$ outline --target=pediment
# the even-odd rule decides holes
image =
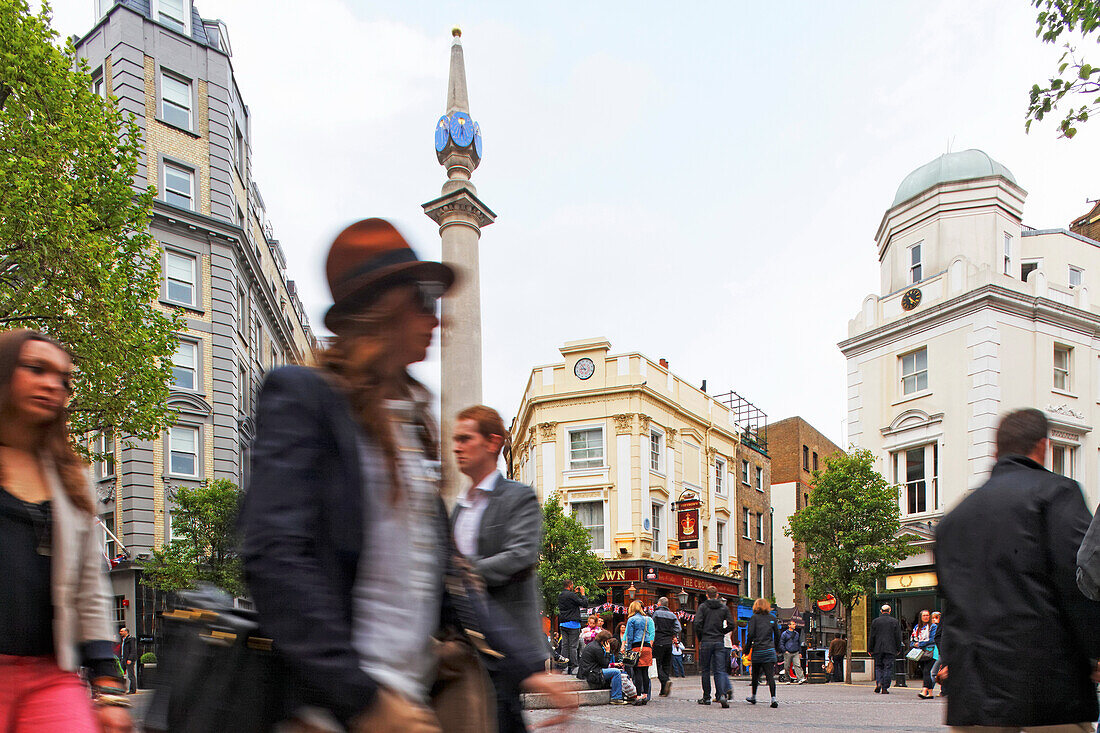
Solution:
[[[167,401],[167,405],[170,409],[189,414],[205,416],[212,414],[212,408],[208,402],[200,395],[195,393],[178,391],[172,391]]]
[[[702,442],[702,434],[697,431],[694,428],[686,427],[680,430],[681,439],[689,439],[698,444]]]
[[[925,428],[942,423],[943,413],[930,414],[922,410],[914,408],[903,411],[893,420],[888,427],[882,429],[881,432],[885,437],[898,433],[919,428]]]

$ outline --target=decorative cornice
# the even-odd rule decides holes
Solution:
[[[1060,415],[1070,417],[1079,420],[1085,420],[1087,416],[1075,410],[1064,402],[1062,405],[1056,406],[1049,404],[1045,408],[1047,413],[1051,415]]]
[[[212,412],[212,408],[208,402],[199,394],[190,392],[172,391],[166,403],[169,408],[192,415],[209,416]]]
[[[250,415],[238,415],[238,428],[240,439],[250,444],[255,436],[255,423],[253,419]]]
[[[467,188],[462,188],[421,205],[426,215],[438,224],[441,228],[449,224],[454,218],[470,220],[476,227],[483,227],[493,223],[496,217],[495,213]]]
[[[643,414],[639,414],[640,432],[641,435],[646,435],[649,433],[652,420],[649,416]]]

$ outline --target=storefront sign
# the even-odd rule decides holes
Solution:
[[[608,583],[633,582],[641,581],[641,570],[638,568],[626,568],[616,569],[613,568],[605,570],[601,578],[600,584]]]
[[[933,588],[938,585],[938,579],[935,572],[920,572],[920,573],[889,575],[886,578],[886,589],[889,591],[900,591],[913,590],[925,588]]]
[[[831,594],[827,594],[824,599],[817,601],[817,605],[820,610],[826,612],[831,611],[837,606],[837,599]]]
[[[703,505],[699,499],[684,499],[676,503],[676,510],[687,510],[700,508]]]
[[[684,510],[678,511],[677,529],[679,546],[681,550],[698,548],[699,534],[700,530],[699,523],[699,510],[697,509]]]
[[[737,586],[729,583],[702,578],[697,578],[664,571],[658,571],[657,583],[681,587],[687,589],[705,591],[707,587],[712,585],[716,587],[720,594],[737,597],[738,593]]]

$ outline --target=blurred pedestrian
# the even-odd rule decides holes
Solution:
[[[930,697],[937,681],[937,675],[941,665],[940,661],[939,646],[941,640],[943,627],[942,622],[942,615],[940,611],[936,611],[931,614],[932,629],[930,633],[932,640],[931,648],[933,655],[933,663],[929,672],[930,682],[928,697]],[[942,682],[940,696],[943,697]]]
[[[915,662],[919,676],[923,681],[922,691],[917,696],[922,699],[928,699],[932,697],[931,691],[934,684],[931,674],[931,669],[934,663],[933,647],[934,643],[934,631],[930,611],[922,610],[918,615],[916,624],[911,632],[910,643],[910,649],[921,649],[921,658]]]
[[[736,627],[726,603],[718,597],[718,592],[716,586],[709,586],[706,590],[706,598],[696,611],[695,622],[696,633],[700,641],[699,664],[703,697],[696,702],[703,705],[711,705],[711,677],[713,677],[715,698],[723,708],[728,708],[731,695],[731,684],[726,670],[724,636]]]
[[[833,681],[841,682],[845,681],[844,670],[845,658],[847,650],[847,644],[846,635],[840,635],[831,641],[829,647],[829,655],[833,665]]]
[[[501,451],[510,445],[509,434],[498,411],[483,405],[475,405],[458,412],[453,429],[452,444],[457,467],[472,483],[456,502],[451,522],[457,548],[471,563],[485,584],[489,596],[520,633],[541,635],[537,570],[542,531],[542,510],[534,490],[529,486],[503,477],[497,467]],[[495,690],[498,733],[526,733],[518,681],[490,660],[488,664],[490,676]]]
[[[296,719],[291,730],[308,730],[318,715],[358,733],[407,733],[491,729],[494,719],[485,673],[469,645],[503,656],[496,662],[529,690],[545,691],[567,704],[541,673],[544,653],[529,632],[519,633],[478,587],[464,558],[455,549],[439,487],[440,447],[428,391],[411,377],[407,366],[424,359],[438,324],[437,301],[455,279],[450,266],[420,260],[393,226],[382,219],[354,223],[338,235],[327,255],[326,274],[334,302],[324,321],[335,336],[314,368],[291,366],[269,371],[258,401],[252,472],[241,513],[242,559],[262,627],[272,639],[292,677],[285,703]]]
[[[681,623],[674,613],[668,609],[668,597],[660,597],[652,615],[651,619],[655,626],[655,634],[653,642],[653,654],[657,669],[658,678],[661,684],[660,696],[669,696],[671,692],[672,641],[682,630]]]
[[[942,519],[936,530],[936,570],[944,603],[943,630],[940,643],[941,673],[947,669],[946,723],[957,730],[970,731],[985,726],[1007,731],[1044,729],[1039,726],[1060,726],[1051,730],[1091,730],[1100,713],[1093,676],[1100,653],[1100,602],[1088,599],[1077,585],[1077,556],[1091,519],[1080,486],[1073,480],[1042,468],[1049,453],[1049,423],[1044,411],[1024,408],[1004,415],[996,431],[996,462],[986,483],[973,491]]]
[[[891,615],[891,607],[887,604],[883,604],[880,609],[880,615],[871,622],[868,640],[868,648],[874,660],[874,669],[876,685],[874,692],[888,695],[894,672],[894,662],[903,646],[902,630],[899,621]]]
[[[564,590],[559,594],[557,603],[558,607],[559,627],[563,637],[564,655],[568,659],[566,674],[572,674],[577,671],[581,628],[581,608],[593,605],[590,601],[584,597],[585,589],[581,587],[575,588],[573,580],[567,579],[564,583]]]
[[[751,704],[756,704],[757,691],[761,675],[765,675],[771,696],[770,708],[777,708],[775,669],[781,637],[777,620],[771,612],[771,605],[767,599],[759,598],[753,603],[753,616],[748,620],[745,645],[751,647],[751,696],[745,699]]]
[[[113,651],[108,584],[104,570],[102,532],[97,527],[94,501],[85,465],[71,449],[67,406],[71,392],[73,365],[70,356],[58,342],[31,330],[17,330],[0,334],[0,578],[0,629],[0,727],[9,732],[120,733],[131,729],[124,684]],[[94,696],[76,672],[84,665]]]

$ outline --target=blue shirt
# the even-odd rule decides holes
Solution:
[[[640,644],[645,640],[647,632],[647,617],[643,614],[638,613],[632,616],[628,619],[625,631],[625,645],[628,650],[636,644]]]
[[[559,624],[559,628],[579,629],[581,627],[579,622],[573,621],[566,621],[568,622],[563,622]]]

